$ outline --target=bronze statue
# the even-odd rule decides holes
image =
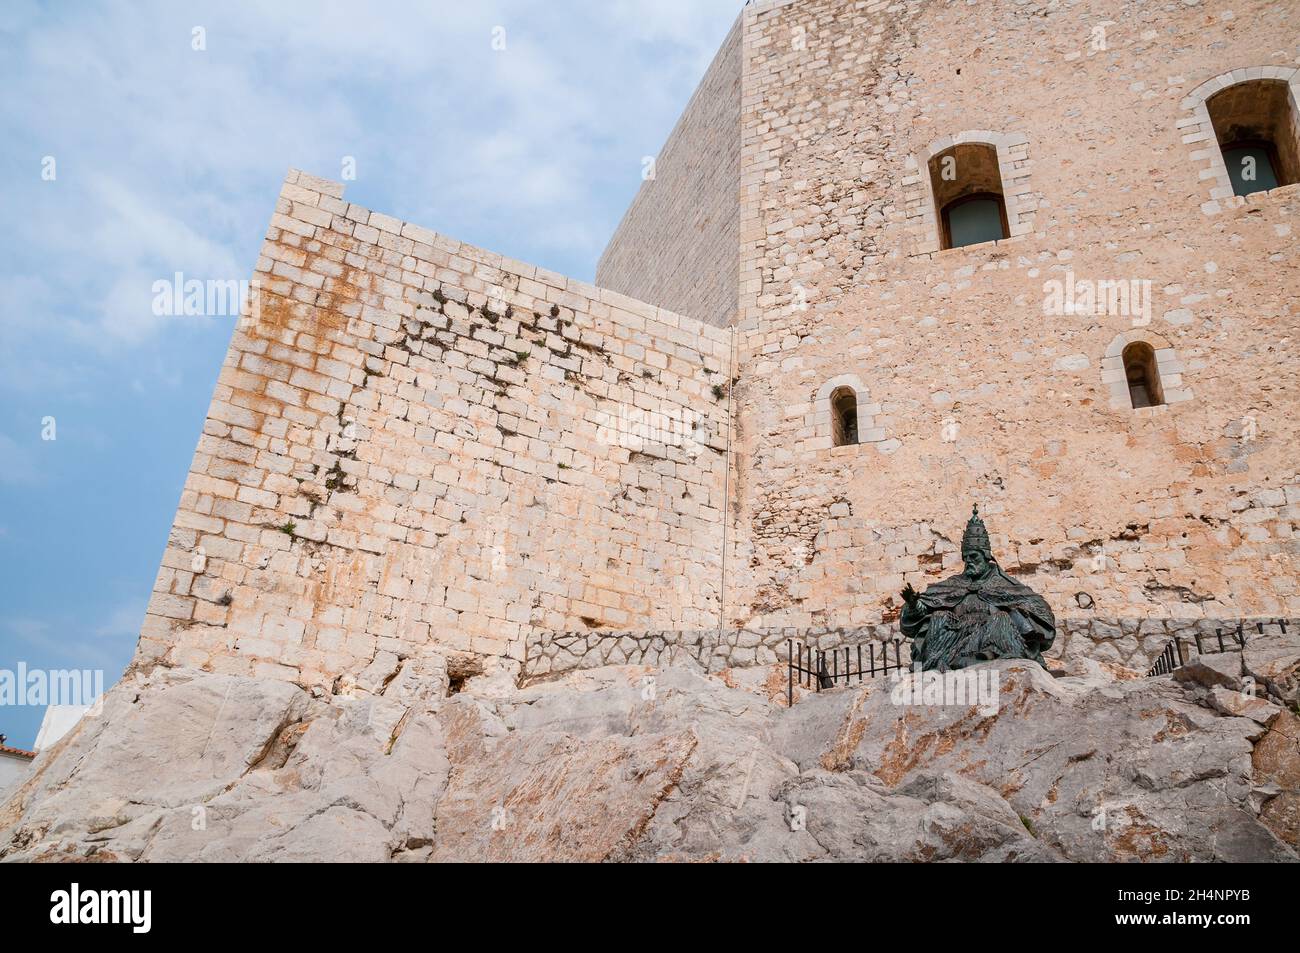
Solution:
[[[1054,616],[1046,601],[1026,586],[1003,573],[992,556],[988,534],[975,506],[961,543],[965,572],[929,586],[922,595],[917,593],[910,583],[903,589],[902,633],[912,641],[913,668],[942,671],[963,668],[980,661],[1001,658],[1027,658],[1043,664],[1042,653],[1051,646],[1055,635]]]

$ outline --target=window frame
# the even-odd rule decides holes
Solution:
[[[976,129],[957,132],[942,137],[906,157],[906,175],[903,181],[907,221],[906,228],[911,240],[909,256],[955,253],[960,249],[945,248],[940,204],[935,192],[931,161],[956,147],[964,145],[979,145],[995,149],[1002,200],[1002,209],[1006,222],[1004,242],[1011,242],[1033,232],[1040,197],[1032,188],[1033,173],[1029,138],[1023,133]],[[967,245],[963,249],[980,248],[980,245]]]
[[[1227,168],[1217,130],[1209,110],[1209,104],[1218,94],[1241,84],[1259,82],[1277,82],[1285,85],[1291,113],[1292,128],[1300,138],[1300,67],[1259,66],[1236,68],[1212,77],[1193,89],[1179,104],[1184,114],[1177,121],[1176,126],[1203,183],[1202,188],[1209,187],[1199,208],[1205,216],[1214,216],[1226,208],[1238,207],[1256,196],[1269,194],[1263,191],[1244,196],[1237,195]],[[1300,142],[1297,146],[1297,163],[1300,164]],[[1279,163],[1274,163],[1275,174],[1280,172]],[[1300,167],[1291,171],[1300,177]],[[1292,187],[1294,183],[1277,187]]]
[[[973,242],[959,246],[953,245],[951,231],[950,214],[953,209],[975,201],[992,199],[997,203],[1002,233],[1000,238],[985,241],[1005,241],[1010,236],[1005,197],[1002,193],[983,191],[963,195],[951,200],[940,210],[941,242],[943,250],[969,247],[986,242]]]
[[[1245,149],[1257,149],[1266,153],[1273,173],[1273,177],[1277,184],[1269,189],[1258,189],[1245,195],[1250,195],[1270,191],[1274,188],[1281,188],[1293,183],[1283,182],[1281,158],[1276,145],[1272,140],[1258,138],[1252,139],[1240,139],[1227,143],[1219,143],[1219,149],[1229,176],[1229,180],[1232,181],[1232,173],[1227,162],[1226,155],[1230,150]],[[1240,193],[1236,193],[1234,185],[1234,194],[1243,197]]]
[[[1138,410],[1166,405],[1158,363],[1154,347],[1148,341],[1132,341],[1125,345],[1121,354],[1131,406],[1133,410]],[[1134,400],[1134,382],[1129,369],[1140,361],[1142,378],[1148,402],[1140,406]]]
[[[832,424],[831,436],[833,447],[860,445],[860,433],[858,413],[858,395],[852,386],[840,385],[829,396]],[[852,425],[850,428],[845,419],[850,411],[852,415]],[[848,399],[852,401],[851,408],[843,406]],[[846,438],[842,442],[837,438],[842,435]],[[848,439],[850,433],[852,439]]]
[[[1147,327],[1132,329],[1116,334],[1107,346],[1100,367],[1103,393],[1108,394],[1110,410],[1129,416],[1137,417],[1169,411],[1174,405],[1195,399],[1190,383],[1183,378],[1187,370],[1169,339]],[[1123,355],[1128,346],[1139,342],[1150,347],[1154,355],[1161,402],[1145,408],[1134,408]]]

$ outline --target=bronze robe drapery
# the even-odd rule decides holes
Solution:
[[[912,660],[926,670],[943,670],[963,668],[976,662],[999,658],[1029,658],[1042,664],[1042,653],[1051,646],[1055,633],[1053,613],[1045,600],[1023,584],[1009,577],[994,565],[990,574],[980,581],[961,574],[931,585],[917,600],[914,607],[905,605],[900,620],[903,634],[912,640]]]

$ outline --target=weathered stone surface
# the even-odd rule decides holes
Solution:
[[[498,726],[484,721],[493,717],[466,698],[450,716],[449,736],[456,756],[454,780],[439,807],[439,834],[432,857],[437,861],[604,861],[624,840],[633,840],[677,781],[698,740],[688,726],[680,731],[636,736],[588,739],[540,725],[534,730],[492,738]]]
[[[1237,650],[1221,653],[1195,655],[1182,666],[1174,670],[1172,676],[1175,681],[1199,684],[1207,687],[1218,686],[1236,690],[1242,687],[1242,655]]]
[[[824,854],[818,859],[905,862],[952,860],[969,861],[1055,861],[1061,857],[1038,841],[1025,823],[995,790],[951,772],[918,772],[893,791],[873,774],[856,770],[843,773],[813,771],[785,784],[780,793],[795,809],[804,808],[807,830]]]
[[[1091,75],[1084,64],[1097,61],[1069,21],[1104,12],[1096,0],[1054,5],[997,0],[973,3],[801,0],[768,5],[745,26],[737,427],[744,482],[735,502],[744,535],[738,594],[726,614],[749,625],[808,625],[813,620],[871,622],[892,617],[904,581],[917,589],[953,571],[940,535],[968,510],[967,496],[977,491],[998,523],[1003,567],[1044,595],[1058,615],[1076,607],[1103,616],[1214,618],[1292,614],[1297,604],[1295,426],[1292,358],[1275,352],[1277,325],[1228,332],[1214,302],[1245,287],[1290,287],[1295,245],[1275,249],[1277,236],[1291,236],[1300,189],[1289,186],[1240,198],[1225,188],[1216,135],[1205,112],[1205,98],[1242,79],[1276,35],[1296,36],[1277,4],[1253,3],[1251,29],[1223,28],[1211,53],[1188,41],[1206,29],[1205,3],[1167,3],[1135,46],[1161,58],[1157,84],[1136,60]],[[1009,237],[995,243],[944,249],[941,159],[951,157],[964,170],[975,142],[997,154]],[[1049,298],[1061,285],[1139,274],[1154,289],[1138,319],[1130,308],[1092,302],[1065,321]],[[1133,408],[1121,351],[1139,340],[1152,348],[1164,386],[1162,407]],[[834,394],[855,395],[859,442],[836,446]],[[947,69],[920,36],[950,39],[955,56],[997,64]],[[1106,114],[1107,134],[1072,140],[1067,116]],[[1142,249],[1123,248],[1108,235],[1118,221],[1145,231]],[[1145,193],[1151,215],[1136,217],[1132,194],[1105,184],[1111,175]],[[1174,160],[1150,177],[1150,151],[1125,146],[1138,139]],[[1206,343],[1217,332],[1251,344],[1214,355]],[[1132,639],[1123,639],[1096,657],[1125,664]],[[1060,39],[1059,56],[1041,57],[1035,36]],[[1286,381],[1283,391],[1260,396],[1260,382]],[[1019,78],[1037,69],[1045,82],[1030,89]],[[1294,330],[1292,308],[1281,315],[1287,334]],[[856,85],[876,96],[846,95]]]
[[[1266,699],[1216,686],[1207,691],[1206,699],[1211,707],[1225,715],[1248,717],[1262,725],[1268,725],[1282,709]]]
[[[1245,671],[1274,695],[1289,705],[1294,706],[1300,703],[1300,629],[1289,627],[1285,635],[1249,640],[1243,649],[1242,656]]]
[[[1221,713],[1223,690],[1161,678],[1116,681],[1097,665],[1055,678],[1032,661],[1002,661],[973,667],[998,694],[949,705],[904,703],[917,675],[803,696],[792,709],[755,670],[708,675],[686,669],[621,666],[579,671],[521,689],[497,668],[450,687],[440,660],[404,660],[377,680],[381,694],[354,687],[317,698],[285,683],[181,671],[134,677],[110,692],[103,717],[91,720],[37,762],[33,779],[0,811],[0,857],[7,859],[235,860],[930,861],[1294,860],[1300,767],[1295,716],[1283,710],[1269,722]]]
[[[92,856],[98,859],[158,861],[215,860],[234,861],[339,859],[376,862],[431,843],[433,799],[445,782],[446,764],[439,727],[430,714],[428,697],[417,692],[403,700],[360,692],[323,702],[284,682],[177,670],[128,679],[107,694],[102,717],[84,719],[70,738],[38,759],[33,776],[0,811],[0,857],[26,860]]]
[[[455,241],[353,204],[342,214],[327,213],[324,188],[337,206],[344,187],[291,171],[257,261],[255,311],[234,331],[141,632],[136,661],[268,676],[332,691],[341,677],[368,691],[382,684],[397,658],[433,645],[439,651],[522,658],[524,634],[538,626],[556,630],[688,628],[715,624],[720,598],[714,565],[721,547],[728,403],[719,398],[732,343],[729,331]],[[736,261],[738,244],[713,250]],[[639,662],[646,646],[616,661]]]
[[[1258,781],[1277,786],[1277,794],[1263,803],[1260,820],[1279,837],[1294,848],[1300,848],[1300,719],[1290,711],[1282,711],[1274,720],[1267,735],[1258,742],[1253,753],[1253,765]]]
[[[806,769],[816,765],[869,771],[891,785],[902,785],[916,771],[954,771],[997,792],[1031,826],[1039,840],[1066,859],[1083,860],[1290,859],[1290,852],[1257,821],[1249,809],[1252,740],[1263,733],[1259,725],[1245,718],[1226,718],[1197,705],[1193,696],[1167,678],[1118,681],[1100,688],[1070,677],[1054,679],[1036,665],[1013,662],[990,663],[1002,676],[999,712],[984,716],[974,706],[897,706],[883,686],[864,689],[856,699],[843,692],[806,699],[787,717],[787,751]],[[824,746],[824,705],[844,712],[835,744]]]

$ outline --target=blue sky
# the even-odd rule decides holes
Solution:
[[[492,250],[585,280],[640,182],[643,156],[656,154],[741,7],[741,0],[356,3],[6,3],[0,27],[0,205],[6,212],[0,259],[0,668],[103,668],[110,683],[128,662],[234,319],[153,315],[152,282],[180,273],[200,279],[248,279],[285,172],[290,166],[340,180],[345,156],[355,157],[356,179],[347,183],[347,199]],[[33,742],[42,709],[0,706],[0,731],[19,747]],[[45,417],[55,418],[55,440],[41,439]],[[54,180],[41,178],[47,155],[54,158]],[[198,26],[206,49],[193,49]]]

